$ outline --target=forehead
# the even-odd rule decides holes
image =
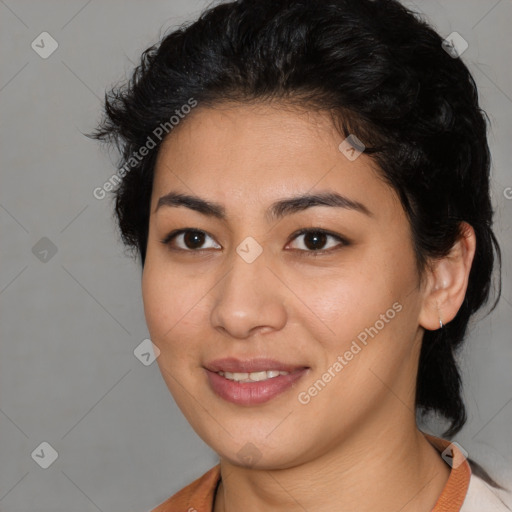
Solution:
[[[269,203],[280,197],[329,189],[358,200],[363,198],[394,202],[394,191],[383,181],[372,160],[364,153],[354,160],[349,160],[339,148],[344,139],[336,130],[330,116],[323,112],[262,103],[258,104],[225,104],[214,108],[198,107],[177,126],[164,141],[160,149],[156,165],[152,202],[153,212],[160,196],[172,190],[209,197],[226,204],[240,203],[246,206],[262,202]]]

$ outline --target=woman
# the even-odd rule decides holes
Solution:
[[[220,456],[220,464],[154,510],[158,511],[316,510],[443,511],[507,510],[498,485],[479,465],[469,463],[461,447],[419,430],[415,412],[441,414],[449,422],[444,436],[450,438],[464,426],[465,412],[454,352],[462,344],[470,317],[487,302],[493,266],[501,254],[492,229],[486,125],[471,73],[437,33],[394,0],[350,0],[312,1],[242,0],[210,8],[194,23],[173,32],[146,51],[128,86],[113,90],[106,100],[106,115],[95,137],[116,143],[122,152],[115,208],[124,241],[141,255],[145,315],[164,381],[193,429]]]

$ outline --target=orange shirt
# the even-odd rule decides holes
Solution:
[[[452,445],[452,468],[447,482],[432,512],[498,512],[511,509],[502,508],[499,500],[479,478],[476,482],[476,477],[472,477],[469,464],[464,456],[457,446]],[[216,489],[220,481],[220,464],[212,468],[202,476],[178,492],[150,512],[212,512]],[[443,452],[452,442],[436,437],[424,433],[425,437],[439,452]],[[471,493],[467,493],[471,482]]]

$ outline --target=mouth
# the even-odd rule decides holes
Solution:
[[[204,367],[206,371],[211,389],[220,397],[229,402],[245,406],[250,406],[267,402],[291,388],[295,383],[307,373],[310,367],[290,364],[268,359],[238,360],[234,358],[226,358],[213,361]]]

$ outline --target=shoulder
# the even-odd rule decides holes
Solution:
[[[176,493],[164,502],[150,512],[211,512],[216,489],[220,479],[220,464],[212,468],[200,477]]]
[[[469,484],[468,490],[460,512],[504,512],[512,510],[512,493],[492,487],[479,477],[472,474]]]

